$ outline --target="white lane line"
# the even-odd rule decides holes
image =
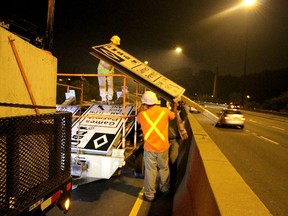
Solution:
[[[250,119],[249,120],[250,122],[257,123],[257,121]]]
[[[274,144],[278,145],[280,144],[276,142],[263,136],[259,136],[259,138],[261,138],[265,140]]]
[[[275,126],[273,126],[271,127],[279,130],[285,131],[285,129]]]

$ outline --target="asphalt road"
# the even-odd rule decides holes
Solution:
[[[160,197],[153,202],[144,201],[142,197],[143,192],[142,190],[144,182],[142,178],[135,178],[132,171],[132,161],[128,161],[128,164],[122,169],[122,174],[118,176],[114,176],[107,180],[103,179],[79,186],[76,189],[72,190],[72,203],[70,211],[65,215],[70,216],[137,216],[170,216],[172,211],[173,201],[173,194]],[[61,211],[55,205],[45,216],[63,216],[63,212]]]
[[[288,215],[288,141],[288,118],[244,111],[246,119],[245,126],[243,130],[239,128],[224,128],[214,127],[214,124],[207,118],[201,114],[193,114],[205,130],[255,193],[262,201],[274,216],[284,216]],[[129,162],[120,176],[113,177],[108,180],[101,180],[80,186],[72,191],[72,209],[66,214],[69,216],[84,216],[135,215],[141,216],[154,215],[171,215],[173,197],[171,196],[161,198],[152,203],[143,201],[141,197],[141,192],[143,185],[143,179],[134,178]],[[55,206],[46,216],[59,216],[64,214],[56,208]],[[215,113],[219,108],[207,107],[210,111]]]
[[[193,114],[197,119],[204,129],[236,169],[242,177],[251,188],[266,206],[274,216],[284,216],[288,215],[288,129],[288,118],[279,116],[243,111],[245,115],[246,120],[244,129],[236,128],[224,128],[214,127],[213,123],[201,114]],[[216,107],[208,107],[208,110],[215,113],[220,109]]]

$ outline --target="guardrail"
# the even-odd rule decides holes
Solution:
[[[279,112],[270,110],[266,110],[253,108],[245,108],[244,110],[255,112],[269,114],[273,115],[282,116],[288,117],[288,113],[284,112]]]

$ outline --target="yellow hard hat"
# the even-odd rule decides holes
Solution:
[[[151,91],[146,91],[142,96],[141,100],[142,102],[143,103],[149,105],[153,105],[157,103],[158,101],[158,99],[155,93]]]
[[[120,45],[120,37],[116,35],[115,35],[111,37],[110,41],[116,45]]]

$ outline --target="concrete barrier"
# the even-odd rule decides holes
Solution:
[[[0,117],[17,116],[35,114],[35,110],[33,108],[28,108],[24,105],[33,105],[32,97],[34,99],[35,105],[52,107],[54,108],[39,109],[40,114],[55,112],[56,110],[56,95],[57,63],[57,59],[53,56],[45,51],[34,46],[3,28],[0,27],[0,84],[1,88],[0,101],[0,113]],[[9,37],[10,37],[15,47],[16,54],[9,42]],[[11,106],[3,105],[3,103],[9,104]]]
[[[174,216],[198,215],[211,216],[223,215],[232,216],[259,216],[272,215],[269,211],[245,182],[232,165],[202,128],[193,115],[189,114],[186,117],[186,124],[188,132],[190,136],[185,142],[181,143],[179,153],[178,164],[177,189],[174,197],[173,212]]]

